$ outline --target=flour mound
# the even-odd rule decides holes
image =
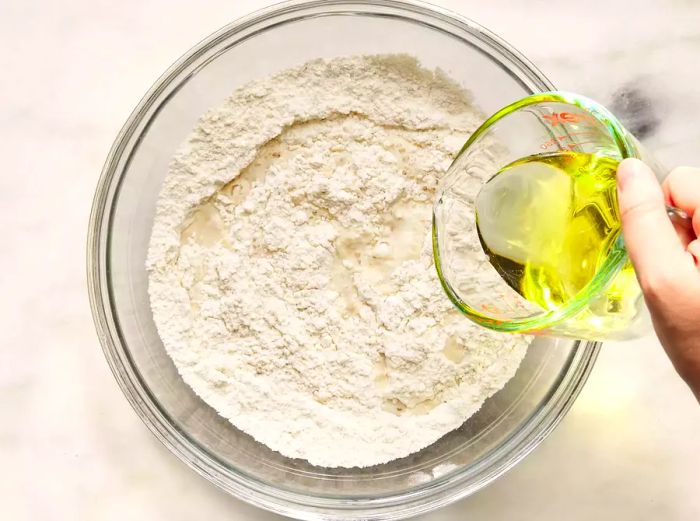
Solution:
[[[327,467],[371,466],[402,457],[424,448],[463,423],[514,375],[529,342],[526,338],[500,335],[475,326],[455,310],[443,293],[433,267],[430,237],[431,206],[437,182],[456,152],[483,117],[471,106],[469,96],[441,73],[423,70],[414,59],[403,56],[369,56],[314,61],[240,88],[220,106],[208,111],[175,155],[159,199],[148,256],[149,290],[154,319],[163,342],[184,380],[203,399],[237,427],[283,455]]]

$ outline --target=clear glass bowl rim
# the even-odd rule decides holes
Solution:
[[[180,430],[161,407],[142,379],[117,324],[111,299],[108,269],[108,247],[112,209],[118,193],[120,181],[140,134],[157,111],[157,103],[162,104],[177,88],[176,79],[181,83],[221,52],[263,29],[282,22],[326,15],[348,14],[374,16],[382,9],[392,11],[392,16],[425,24],[424,17],[450,26],[452,36],[467,37],[483,51],[508,63],[542,91],[555,90],[551,82],[514,48],[472,20],[445,9],[415,0],[291,0],[256,11],[225,26],[200,42],[182,56],[158,79],[133,111],[120,131],[108,155],[98,182],[89,221],[87,244],[87,277],[89,298],[95,327],[107,361],[123,393],[138,415],[159,441],[195,471],[225,491],[249,503],[276,513],[302,519],[400,519],[428,512],[476,492],[510,469],[534,449],[556,426],[570,408],[585,382],[598,354],[600,344],[595,342],[579,343],[575,349],[568,370],[543,407],[501,447],[475,465],[430,482],[427,487],[400,494],[367,498],[337,499],[290,492],[247,477],[224,465]],[[205,60],[204,57],[223,42],[228,42]]]

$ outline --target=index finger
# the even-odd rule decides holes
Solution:
[[[700,236],[700,198],[700,169],[688,167],[678,167],[671,172],[664,181],[662,186],[666,200],[672,206],[679,208],[692,218],[693,228],[696,236]]]

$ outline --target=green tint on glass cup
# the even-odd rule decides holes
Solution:
[[[547,92],[532,95],[506,106],[487,119],[472,135],[458,154],[442,182],[437,195],[433,215],[433,246],[436,267],[443,287],[451,300],[465,315],[478,324],[499,331],[594,339],[625,339],[640,336],[650,329],[648,314],[619,230],[592,276],[576,294],[562,304],[547,309],[528,300],[512,288],[496,270],[481,246],[476,227],[476,205],[483,187],[506,166],[523,158],[561,153],[587,154],[619,161],[631,156],[646,161],[658,174],[662,170],[612,114],[596,102],[579,95],[561,92]],[[520,176],[509,189],[515,190],[506,202],[530,197],[528,188],[537,182]],[[680,210],[669,208],[669,215],[682,220],[684,216]],[[509,225],[517,231],[518,221],[499,224],[504,231]],[[618,214],[617,201],[611,199],[611,213]],[[543,208],[546,212],[551,206],[543,202]],[[507,215],[508,205],[501,215]]]

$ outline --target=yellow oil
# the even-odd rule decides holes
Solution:
[[[535,155],[518,160],[501,169],[482,189],[477,202],[477,228],[482,246],[491,263],[504,280],[524,298],[546,310],[556,310],[564,306],[588,284],[606,259],[621,232],[615,178],[618,161],[597,155],[563,151],[558,153]],[[624,328],[635,315],[640,292],[631,264],[627,263],[601,295],[592,298],[587,308],[577,317],[581,329],[617,330]]]

